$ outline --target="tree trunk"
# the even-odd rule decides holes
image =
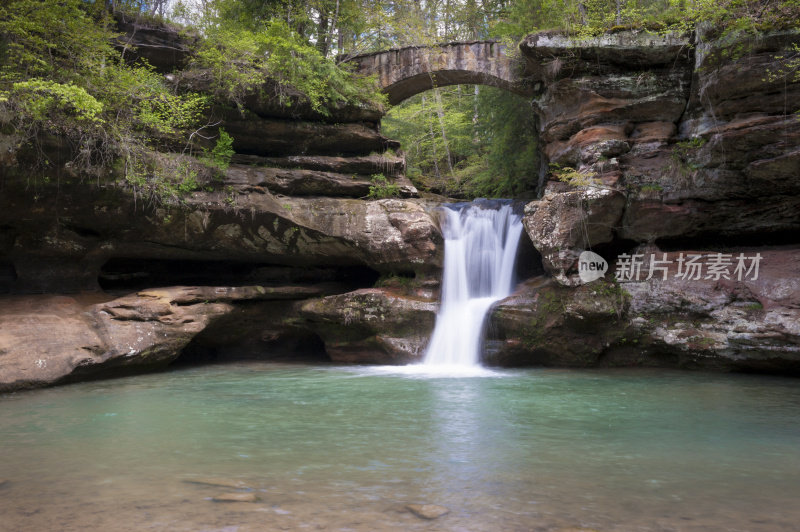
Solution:
[[[333,41],[333,35],[337,28],[338,21],[339,15],[340,4],[340,0],[336,0],[335,10],[331,26],[329,31],[326,37],[326,51],[329,50]],[[341,31],[339,34],[338,50],[341,50]]]
[[[587,23],[587,12],[586,7],[582,0],[578,0],[578,10],[580,18],[580,21],[582,25],[586,25]]]
[[[449,172],[452,177],[453,173],[453,169],[452,160],[445,128],[443,104],[442,105],[441,95],[438,88],[433,88],[436,105],[436,108],[435,108],[439,121],[444,148]]]
[[[439,169],[437,152],[436,147],[436,139],[433,127],[433,120],[428,120],[431,139],[432,145],[433,159],[435,175],[436,179],[441,185],[442,193],[444,190],[444,180],[443,180]],[[422,116],[427,120],[428,118],[425,112],[425,107],[426,99],[423,94],[421,103],[422,105]]]
[[[328,46],[328,39],[329,17],[327,9],[323,8],[320,8],[319,13],[319,21],[317,29],[317,48],[323,56],[327,56]]]

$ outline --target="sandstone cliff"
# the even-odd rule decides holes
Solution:
[[[581,41],[550,34],[530,35],[521,45],[529,73],[539,84],[540,133],[548,160],[597,181],[591,186],[570,186],[555,179],[548,182],[541,198],[527,205],[525,225],[532,242],[542,254],[544,267],[556,282],[537,290],[527,286],[499,306],[493,316],[495,345],[491,359],[498,363],[570,365],[660,365],[793,372],[800,370],[800,308],[797,297],[800,286],[800,119],[800,84],[795,72],[778,74],[800,38],[798,31],[714,38],[702,31],[693,36],[660,36],[627,32]],[[611,262],[606,280],[579,286],[578,254],[591,248]],[[608,282],[622,266],[615,260],[622,255],[639,258],[641,275],[623,275],[622,282]],[[697,276],[677,271],[682,259],[699,254],[706,269]],[[760,256],[759,273],[735,272],[735,258]],[[718,253],[729,263],[720,275],[707,268]],[[650,260],[664,261],[672,269],[650,272]]]
[[[434,321],[443,248],[433,201],[424,200],[404,175],[403,158],[386,151],[398,146],[379,132],[380,109],[339,109],[326,118],[299,103],[289,109],[267,99],[249,98],[244,113],[223,106],[215,111],[235,140],[233,163],[223,175],[199,175],[200,186],[177,204],[152,204],[135,189],[114,183],[113,171],[95,182],[73,175],[58,154],[70,148],[53,139],[46,144],[55,164],[46,171],[31,172],[21,151],[5,136],[0,168],[0,391],[154,369],[180,360],[210,361],[233,357],[269,359],[311,354],[340,362],[401,363],[420,360]],[[553,34],[532,34],[521,45],[527,85],[534,88],[544,158],[596,183],[576,186],[557,180],[558,168],[526,209],[522,272],[545,272],[527,281],[491,315],[485,361],[490,364],[580,366],[651,365],[800,373],[800,120],[800,83],[777,74],[783,57],[800,36],[792,32],[713,39],[702,32],[691,36],[662,36],[624,32],[582,42]],[[715,254],[761,256],[759,275],[677,277],[678,258],[701,254],[706,268]],[[141,48],[164,73],[184,58],[184,48],[169,45],[167,58],[157,54],[169,39],[152,29],[128,33],[154,45]],[[608,259],[611,271],[604,279],[582,285],[578,275],[578,254],[589,249]],[[617,282],[613,278],[621,255],[643,257],[642,275]],[[397,188],[398,198],[368,199],[373,174],[382,174]],[[202,89],[202,72],[175,81]],[[647,278],[650,257],[671,263]]]

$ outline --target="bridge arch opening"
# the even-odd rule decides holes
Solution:
[[[446,87],[456,85],[478,85],[499,88],[515,94],[524,96],[525,92],[517,88],[512,82],[487,73],[467,70],[441,70],[432,72],[423,72],[400,80],[382,89],[387,94],[390,105],[397,105],[409,98],[435,88]]]
[[[462,84],[457,80],[474,78],[450,77],[447,84],[429,83],[427,90],[420,90],[420,85],[415,85],[413,95],[403,99],[389,110],[382,120],[382,134],[399,141],[406,161],[406,175],[418,189],[454,198],[469,200],[478,197],[533,199],[537,196],[543,178],[542,164],[543,158],[539,150],[537,117],[531,98],[519,96],[500,83]]]

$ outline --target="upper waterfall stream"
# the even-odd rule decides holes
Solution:
[[[442,229],[445,240],[445,251],[441,306],[434,331],[425,356],[425,365],[469,367],[479,365],[484,325],[488,311],[495,302],[509,295],[513,287],[515,259],[522,229],[521,216],[513,212],[510,202],[482,200],[477,202],[442,207]]]

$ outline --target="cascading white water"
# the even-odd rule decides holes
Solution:
[[[511,204],[483,201],[460,206],[458,210],[448,207],[442,208],[442,229],[445,240],[445,252],[441,307],[437,316],[436,324],[423,364],[431,366],[477,366],[479,361],[484,320],[492,304],[510,294],[512,289],[514,264],[522,228],[521,217],[514,213]]]

